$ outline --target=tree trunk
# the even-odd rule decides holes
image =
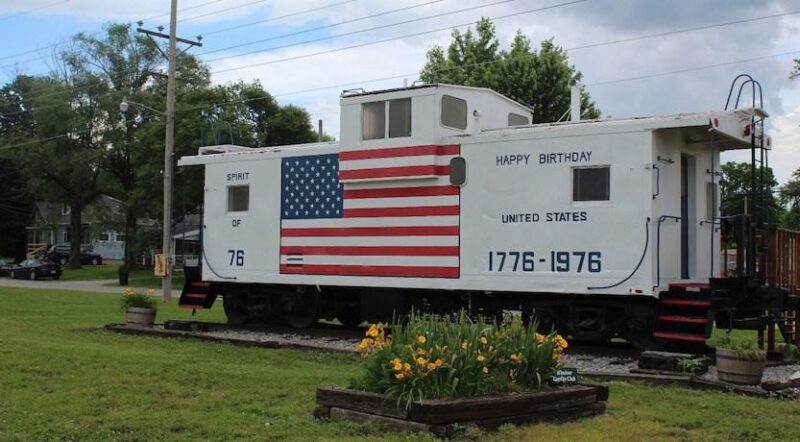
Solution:
[[[80,256],[82,235],[81,215],[83,207],[74,203],[70,205],[70,252],[69,267],[75,269],[81,268]]]

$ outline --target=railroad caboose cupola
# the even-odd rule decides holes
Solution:
[[[341,120],[340,133],[343,149],[360,149],[378,147],[397,147],[438,144],[442,137],[477,133],[481,131],[529,124],[531,111],[526,107],[489,89],[437,84],[367,92],[360,90],[343,92],[341,96]]]

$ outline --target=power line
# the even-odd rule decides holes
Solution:
[[[448,26],[426,31],[419,32],[368,42],[312,53],[255,63],[240,66],[236,67],[211,71],[211,74],[227,72],[272,64],[334,53],[356,48],[364,47],[393,41],[425,35],[470,25],[475,21],[470,22]],[[491,17],[488,19],[495,21],[513,17],[571,5],[585,2],[586,0],[575,0],[567,2],[561,3],[498,16]],[[514,1],[512,0],[503,0],[506,1]]]
[[[364,20],[399,12],[403,12],[444,1],[445,0],[433,0],[427,2],[382,12],[340,22],[283,34],[262,39],[216,49],[197,54],[200,56],[223,51],[252,45],[265,42],[308,33],[331,28]],[[337,38],[344,36],[395,26],[437,17],[486,7],[517,0],[504,0],[497,2],[479,6],[432,16],[428,16],[406,21],[364,29],[343,34],[328,36],[320,39],[310,40],[313,42]],[[250,52],[237,54],[213,59],[206,61],[215,61],[228,58],[273,50],[277,48],[268,48]],[[308,42],[300,42],[292,45],[305,44]],[[289,46],[281,46],[276,49],[284,48]]]
[[[209,12],[186,18],[179,20],[179,22],[183,22],[192,21],[201,18],[213,15],[216,15],[234,10],[240,9],[268,1],[269,0],[255,0],[248,3],[218,10]]]
[[[27,14],[51,7],[66,3],[72,0],[60,0],[48,4],[42,5],[42,6],[23,11],[21,11],[8,15],[9,16],[0,17],[0,21],[4,21],[18,16]]]
[[[713,24],[683,29],[650,34],[598,43],[582,45],[566,49],[568,51],[572,51],[596,47],[640,40],[667,36],[716,28],[734,25],[781,17],[792,15],[800,13],[800,11],[789,12],[764,16]]]
[[[349,86],[390,80],[413,76],[417,76],[417,72],[393,76],[325,86],[294,91],[249,98],[244,100],[232,100],[195,106],[175,111],[180,114],[191,111],[235,104],[240,104],[265,98],[295,95]],[[700,66],[638,76],[585,84],[586,87],[597,86],[653,78],[664,76],[681,74],[720,67],[787,56],[796,54],[800,54],[800,49],[770,55],[741,59],[733,61]],[[0,150],[22,147],[89,132],[94,129],[84,129],[50,137],[6,146],[0,146]],[[162,114],[153,112],[139,116],[144,119]],[[470,64],[464,67],[490,64],[486,62]]]
[[[312,12],[314,12],[355,2],[361,0],[347,0],[336,3],[334,3],[318,7],[304,10],[279,16],[271,17],[256,21],[220,29],[203,33],[206,38],[208,36],[240,29],[277,20],[288,18]]]
[[[0,57],[0,60],[4,60],[28,54],[42,51],[48,49],[64,45],[68,43],[63,41],[50,44],[41,48],[32,49],[6,56]],[[179,12],[182,12],[199,8],[224,1],[226,0],[212,0],[207,2],[192,6],[180,9]],[[0,68],[12,66],[19,64],[23,64],[44,59],[41,55],[40,57],[33,58],[22,61],[0,65]],[[147,21],[170,15],[169,13],[165,13],[149,17],[137,21]],[[95,36],[103,32],[102,30],[88,34],[88,36]],[[124,24],[130,26],[136,23],[135,21],[131,21]],[[62,0],[62,3],[68,1],[72,1],[70,0]]]
[[[794,14],[796,14],[800,11],[787,12],[789,13],[776,14],[765,16],[728,22],[708,25],[685,29],[645,35],[622,39],[584,45],[565,49],[567,51],[571,51],[588,48],[616,44],[638,40],[673,35],[681,33],[691,32],[718,27],[744,23],[773,18]],[[379,42],[372,42],[361,45],[357,45],[349,47],[335,49],[327,51],[323,51],[322,53],[328,53],[351,48],[373,44],[377,44]],[[416,73],[410,73],[399,76],[387,77],[386,79],[398,78],[416,75]],[[291,58],[303,58],[316,55],[320,55],[320,53],[314,54],[307,54],[303,56]],[[496,61],[490,61],[471,65],[473,67],[483,64],[493,63]],[[17,111],[4,114],[5,115],[12,115],[24,112],[25,111]],[[469,66],[456,66],[452,69],[464,69]],[[274,60],[268,63],[287,61],[284,59]],[[529,11],[523,11],[515,14],[517,15],[531,12]],[[508,14],[510,15],[495,18],[495,19],[504,18],[514,14]],[[228,69],[231,70],[236,70],[242,68],[242,67]],[[387,40],[392,40],[404,37],[398,37]],[[48,106],[49,107],[54,107],[59,105],[59,104]],[[435,32],[439,32],[437,31],[428,31],[425,33]],[[116,91],[114,92],[110,92],[107,94],[117,93]],[[556,7],[559,5],[548,7],[549,8]],[[359,84],[357,83],[347,83],[350,84]],[[593,85],[598,85],[598,83],[594,83]],[[290,95],[294,95],[298,93],[293,93]],[[259,97],[254,98],[259,100]],[[244,67],[250,67],[249,65]],[[322,89],[327,89],[327,87]],[[222,71],[214,71],[218,72]]]

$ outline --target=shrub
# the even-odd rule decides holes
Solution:
[[[351,382],[351,387],[383,394],[409,406],[412,401],[418,400],[482,395],[524,391],[538,389],[548,381],[555,371],[559,356],[567,346],[567,342],[555,333],[544,335],[535,332],[536,326],[525,327],[519,317],[506,319],[498,324],[486,324],[473,320],[463,312],[449,317],[416,314],[412,312],[405,322],[396,321],[391,328],[391,338],[386,338],[386,324],[372,324],[357,349],[363,358],[363,375]]]
[[[152,295],[152,290],[150,290],[146,293],[137,292],[127,287],[124,292],[121,302],[121,306],[122,310],[126,310],[129,308],[147,308],[156,310],[158,305],[158,299]]]
[[[757,361],[762,361],[766,359],[766,352],[758,347],[752,340],[745,340],[735,341],[727,334],[718,340],[717,347],[730,350],[734,352],[738,358]]]

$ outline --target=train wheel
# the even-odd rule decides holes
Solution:
[[[626,339],[637,348],[643,350],[657,350],[664,347],[666,344],[665,340],[653,336],[655,317],[654,313],[645,314],[641,313],[631,317],[628,321],[628,329]]]
[[[245,323],[250,320],[246,305],[244,302],[245,297],[232,293],[223,294],[223,305],[228,324],[240,325]]]
[[[314,292],[312,293],[298,293],[283,297],[284,301],[285,317],[287,321],[292,327],[299,328],[306,328],[312,325],[318,321],[321,301],[318,293]]]

